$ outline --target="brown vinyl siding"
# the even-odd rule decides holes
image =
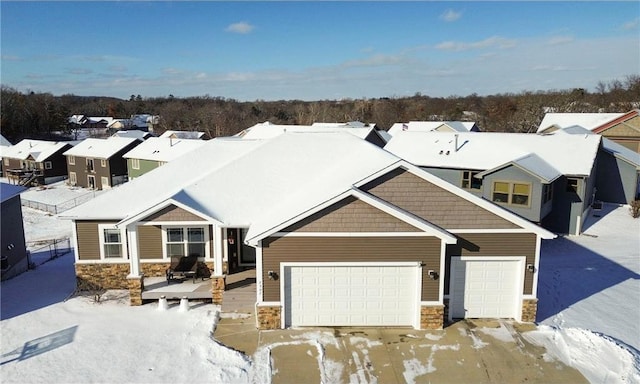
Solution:
[[[174,205],[170,205],[157,212],[150,215],[142,220],[140,221],[145,221],[149,222],[156,221],[174,221],[178,222],[191,221],[205,221],[200,217]]]
[[[375,180],[364,185],[361,189],[368,192],[432,223],[446,229],[475,229],[479,228],[494,229],[519,228],[516,225],[478,206],[403,169],[399,168]]]
[[[364,202],[353,197],[348,197],[341,201],[312,215],[285,229],[283,232],[291,232],[295,231],[300,232],[417,232],[421,230],[380,210]]]
[[[428,270],[440,271],[441,240],[435,237],[363,237],[273,237],[263,240],[263,263],[264,301],[281,301],[280,280],[270,280],[266,273],[271,270],[280,273],[280,263],[285,262],[419,262],[423,263],[421,301],[437,301],[439,297],[439,280],[430,280],[427,274]]]
[[[531,233],[478,233],[466,234],[455,234],[458,239],[458,244],[447,245],[446,253],[445,276],[445,294],[449,294],[449,283],[451,256],[525,256],[526,260],[523,268],[525,268],[523,294],[532,294],[533,278],[534,275],[526,270],[526,264],[535,264],[536,239],[536,235]]]
[[[140,259],[162,259],[163,257],[162,230],[160,226],[153,226],[146,225],[137,227],[139,252]]]
[[[118,222],[86,221],[76,221],[76,230],[78,251],[78,256],[79,260],[100,260],[100,243],[98,227],[99,224],[115,224]]]

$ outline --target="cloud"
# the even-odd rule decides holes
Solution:
[[[2,55],[1,58],[2,61],[22,61],[22,58],[18,57],[20,56],[8,55]]]
[[[128,68],[124,66],[118,65],[112,65],[108,67],[108,70],[111,72],[127,72],[128,70]]]
[[[347,68],[356,67],[368,67],[381,66],[396,65],[402,63],[403,59],[401,56],[395,55],[389,55],[377,54],[364,59],[350,60],[343,63],[342,66]]]
[[[177,75],[183,73],[183,71],[179,69],[170,67],[168,68],[164,68],[162,69],[162,73],[168,75]]]
[[[516,47],[516,41],[497,36],[493,36],[483,40],[475,42],[462,42],[446,41],[436,45],[436,49],[447,51],[457,51],[455,52],[479,49],[493,48],[506,49]]]
[[[75,75],[84,75],[89,74],[93,72],[91,69],[83,68],[72,68],[67,70],[67,73]]]
[[[239,22],[229,25],[225,30],[225,31],[233,33],[244,34],[248,34],[252,32],[253,31],[255,27],[252,25],[246,22]]]
[[[462,12],[457,12],[451,9],[448,9],[448,10],[441,14],[439,18],[444,21],[447,22],[453,22],[461,18],[462,14]]]
[[[549,45],[558,45],[570,43],[574,41],[574,38],[571,36],[556,36],[551,38],[550,38],[547,43]]]
[[[633,20],[625,23],[621,26],[621,29],[626,31],[638,29],[638,28],[640,25],[640,18],[637,18]]]

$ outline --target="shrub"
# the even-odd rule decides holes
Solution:
[[[631,201],[630,204],[630,212],[633,218],[637,218],[640,217],[640,199],[636,199],[638,200]]]

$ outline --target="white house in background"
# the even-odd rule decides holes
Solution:
[[[165,138],[181,139],[196,140],[203,140],[207,138],[205,132],[197,131],[188,131],[172,130],[168,130],[159,136]]]
[[[394,123],[387,132],[392,136],[398,132],[410,131],[413,132],[457,132],[461,133],[472,132],[479,132],[480,130],[475,122],[453,121],[411,121],[407,123]]]
[[[259,123],[240,132],[233,136],[245,139],[268,139],[276,137],[286,132],[299,133],[335,133],[346,132],[380,147],[385,145],[386,141],[380,133],[375,127],[375,124],[365,124],[360,122],[338,123],[315,123],[312,125],[287,125],[273,124],[268,121],[263,123]]]
[[[122,156],[127,160],[127,167],[128,175],[130,180],[140,176],[185,154],[202,146],[207,141],[194,139],[178,139],[170,137],[151,137]]]

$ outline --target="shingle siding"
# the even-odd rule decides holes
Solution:
[[[154,221],[177,221],[175,222],[184,221],[204,221],[202,218],[192,213],[185,210],[174,205],[170,205],[153,214],[150,215],[142,220],[141,221],[151,222]]]

